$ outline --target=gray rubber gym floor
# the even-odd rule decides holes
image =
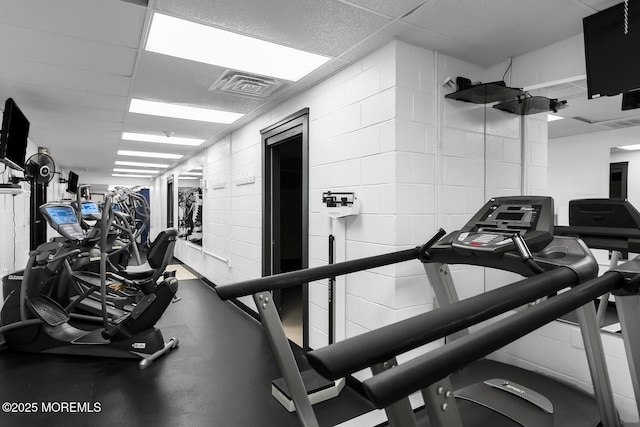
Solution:
[[[221,301],[211,287],[196,279],[181,280],[178,294],[183,300],[170,305],[158,324],[166,340],[174,336],[179,339],[179,346],[145,370],[138,370],[136,359],[83,358],[75,356],[18,353],[6,350],[0,353],[0,426],[213,426],[217,427],[252,426],[298,426],[297,417],[283,409],[271,396],[271,380],[280,376],[265,335],[259,323],[230,303]],[[331,426],[370,410],[370,405],[355,392],[346,388],[338,398],[313,406],[321,426]],[[26,413],[7,413],[6,408],[19,410]]]

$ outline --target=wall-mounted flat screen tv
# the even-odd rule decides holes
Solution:
[[[583,19],[588,98],[590,99],[602,96],[612,96],[640,88],[640,55],[639,51],[640,41],[640,0],[630,0],[626,9],[623,2],[587,17]]]
[[[30,123],[12,98],[8,98],[5,103],[3,115],[2,126],[0,134],[0,161],[12,168],[17,170],[24,171],[24,167],[28,138]]]
[[[67,191],[74,194],[77,192],[78,182],[79,177],[75,172],[71,171],[68,173]]]

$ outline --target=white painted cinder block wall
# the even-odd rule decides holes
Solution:
[[[30,192],[28,183],[22,181],[21,186],[25,192],[17,195],[0,195],[0,277],[24,268],[27,264],[30,241]],[[3,171],[0,178],[1,182],[7,183],[12,175],[22,177],[23,173],[6,168],[2,165]],[[33,142],[29,141],[27,148],[26,159],[38,150]],[[6,296],[2,295],[0,302],[0,308]]]
[[[261,276],[261,159],[259,131],[302,108],[310,108],[310,266],[327,264],[326,237],[333,231],[344,237],[337,251],[343,259],[352,259],[414,246],[424,241],[439,226],[455,231],[491,196],[522,194],[547,194],[547,131],[545,117],[530,116],[524,119],[487,108],[443,99],[448,90],[440,86],[445,77],[465,76],[482,82],[500,80],[508,63],[486,69],[404,43],[395,41],[302,94],[291,99],[207,149],[197,161],[203,164],[208,187],[205,191],[204,247],[199,249],[182,242],[175,254],[214,283],[225,283]],[[351,336],[433,308],[433,299],[420,263],[405,263],[348,276],[344,281],[346,316],[343,334]],[[591,389],[578,329],[555,322],[491,356],[553,375],[584,388]],[[605,337],[607,356],[617,363],[610,363],[616,396],[624,420],[636,420],[624,357],[617,337]],[[453,267],[453,274],[464,298],[514,280],[517,276],[488,269]],[[334,223],[320,213],[320,194],[327,190],[355,191],[361,203],[360,215]],[[310,345],[317,348],[327,343],[327,291],[326,280],[310,284]],[[531,54],[516,58],[506,81],[519,81],[519,87],[548,80],[539,52]],[[554,56],[568,48],[572,53],[577,40],[544,49]],[[254,184],[238,186],[233,181],[242,174],[256,175]],[[560,66],[557,80],[575,72],[575,65]],[[161,191],[167,185],[162,176],[154,186]]]

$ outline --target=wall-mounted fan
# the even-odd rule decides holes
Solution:
[[[50,155],[40,152],[29,157],[25,164],[25,173],[27,176],[33,183],[46,185],[53,179],[55,172],[55,163],[53,159]]]

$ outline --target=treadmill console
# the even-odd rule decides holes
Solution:
[[[621,252],[625,258],[630,253],[640,253],[640,213],[628,200],[620,199],[578,199],[569,201],[569,226],[558,226],[554,228],[555,235],[570,236],[582,239],[590,248],[597,249],[613,250]]]
[[[525,241],[532,251],[538,251],[544,248],[553,238],[553,199],[549,197],[525,196],[496,197],[488,201],[461,230],[457,232],[451,243],[454,248],[470,251],[477,251],[495,253],[502,253],[514,249],[512,238],[513,234],[519,234]]]
[[[82,240],[86,237],[84,231],[78,222],[75,211],[70,205],[60,204],[45,204],[40,207],[40,211],[52,228],[64,237],[71,240]]]
[[[579,199],[569,201],[569,226],[588,227],[613,228],[622,229],[620,228],[640,229],[640,213],[628,200],[622,199]]]

